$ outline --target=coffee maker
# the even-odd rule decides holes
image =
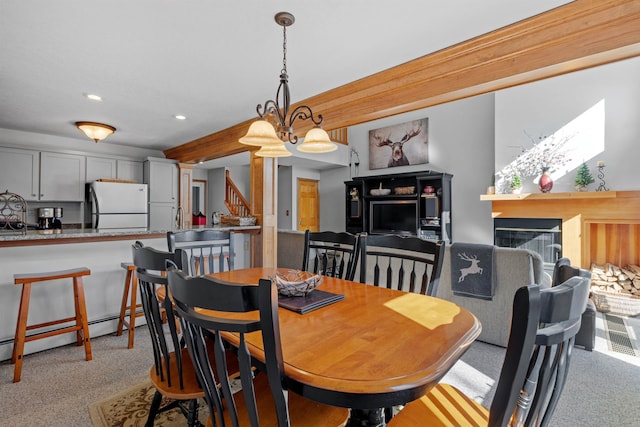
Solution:
[[[63,208],[61,207],[54,207],[53,210],[53,219],[51,223],[51,228],[61,230],[62,228],[62,224],[61,219],[63,215]]]
[[[61,219],[63,215],[63,209],[60,207],[52,208],[54,207],[46,207],[44,208],[38,208],[38,228],[42,230],[57,229],[61,229],[62,227]]]

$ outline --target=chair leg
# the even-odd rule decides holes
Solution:
[[[78,345],[84,343],[86,360],[88,361],[92,360],[92,353],[86,308],[85,296],[84,293],[82,276],[78,276],[73,278],[75,298],[77,326],[81,327],[81,332],[78,330]]]
[[[162,399],[162,394],[156,389],[149,411],[149,413],[145,427],[153,427],[155,418],[159,410]]]
[[[121,336],[123,332],[124,325],[124,321],[126,313],[127,305],[129,297],[129,292],[133,271],[128,269],[127,270],[123,292],[123,296],[122,299],[118,325],[117,330],[117,336]]]
[[[193,399],[189,401],[189,407],[187,419],[187,423],[189,427],[196,427],[200,425],[201,425],[198,420],[198,410],[199,408],[198,399]]]
[[[31,287],[31,283],[24,283],[22,288],[21,299],[15,337],[14,342],[14,346],[12,354],[12,363],[15,363],[13,383],[20,382],[23,358],[24,346],[27,326],[27,322]]]
[[[138,317],[137,312],[137,296],[136,277],[135,272],[132,271],[131,282],[130,281],[131,291],[131,302],[129,314],[129,318],[128,335],[129,333],[128,342],[128,349],[134,348],[135,319]]]

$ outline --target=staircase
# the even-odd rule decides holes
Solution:
[[[231,179],[227,169],[226,174],[225,203],[232,216],[246,217],[251,216],[250,206],[248,201],[244,197]]]

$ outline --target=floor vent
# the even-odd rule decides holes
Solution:
[[[629,336],[626,326],[622,317],[609,314],[604,314],[605,320],[606,334],[609,350],[627,355],[636,356],[638,355]]]

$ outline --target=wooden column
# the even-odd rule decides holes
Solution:
[[[192,202],[191,198],[192,192],[191,188],[192,186],[192,174],[194,166],[192,164],[178,163],[179,171],[179,179],[178,186],[179,190],[178,199],[179,203],[178,204],[179,210],[181,209],[184,216],[184,224],[185,228],[191,228],[192,224]]]
[[[252,213],[257,219],[257,224],[262,226],[261,233],[252,236],[251,266],[277,267],[277,159],[257,157],[252,150],[250,167],[251,193],[250,200]]]

